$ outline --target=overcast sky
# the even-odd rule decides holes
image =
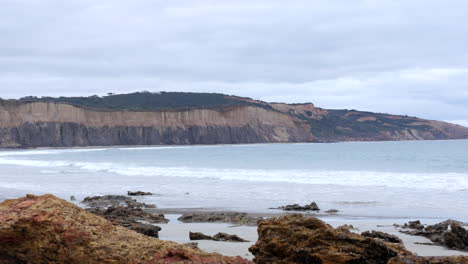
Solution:
[[[27,95],[81,95],[104,94],[108,92],[161,91],[217,92],[251,97],[268,101],[299,102],[312,102],[321,107],[357,109],[410,115],[455,122],[468,125],[468,1],[462,0],[187,0],[0,0],[0,98],[14,98]]]

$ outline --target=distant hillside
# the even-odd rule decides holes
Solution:
[[[21,98],[20,101],[31,102],[48,102],[63,103],[92,108],[109,109],[134,110],[156,110],[179,109],[208,108],[213,108],[231,106],[252,105],[265,107],[266,104],[244,98],[214,93],[196,93],[174,92],[160,92],[156,93],[146,92],[137,92],[128,94],[110,94],[106,96],[70,97],[34,97],[30,96]]]
[[[443,122],[422,119],[414,117],[349,110],[330,110],[317,107],[310,103],[300,104],[268,103],[248,98],[208,93],[186,93],[164,92],[158,93],[141,92],[137,93],[102,96],[78,97],[27,97],[16,100],[0,100],[0,147],[16,148],[45,147],[136,145],[193,144],[228,144],[284,142],[329,142],[352,141],[414,140],[468,139],[468,128]]]

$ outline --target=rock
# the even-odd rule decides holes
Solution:
[[[244,259],[240,257],[226,257],[219,255],[212,254],[210,255],[200,255],[188,251],[182,250],[176,248],[174,249],[170,249],[166,251],[155,256],[154,260],[149,262],[148,264],[170,264],[174,263],[181,264],[253,264],[253,262]]]
[[[415,220],[417,221],[410,221],[407,223],[406,223],[402,226],[397,225],[395,226],[401,227],[407,229],[414,229],[423,230],[424,228],[424,224],[423,226],[419,220]]]
[[[136,192],[129,191],[127,192],[128,196],[145,196],[152,195],[154,194],[150,192],[134,191]]]
[[[113,225],[110,221],[90,213],[80,207],[51,195],[36,196],[28,195],[27,197],[14,200],[6,200],[0,204],[0,263],[57,264],[67,263],[72,264],[138,264],[187,263],[199,264],[206,263],[227,263],[232,264],[239,263],[246,264],[250,262],[241,258],[226,257],[218,254],[210,254],[175,243],[142,235],[122,227]]]
[[[359,230],[352,225],[345,224],[345,225],[340,226],[335,229],[344,230],[350,231],[355,230]]]
[[[151,224],[137,223],[133,223],[132,225],[128,227],[130,229],[138,233],[144,234],[144,235],[152,237],[158,238],[158,232],[162,229],[158,226],[152,225]]]
[[[468,230],[465,229],[462,222],[452,220],[448,220],[437,224],[431,225],[421,228],[422,225],[420,223],[404,225],[403,228],[412,228],[413,230],[408,231],[400,230],[400,232],[412,235],[423,236],[429,239],[433,242],[437,244],[445,246],[452,249],[468,251]]]
[[[247,240],[243,239],[236,235],[232,235],[225,233],[217,233],[217,234],[213,236],[209,236],[199,232],[189,232],[189,236],[190,240],[212,240],[216,241],[235,242],[250,242]]]
[[[402,243],[402,240],[399,238],[397,236],[382,232],[371,230],[373,231],[368,231],[361,233],[362,236],[367,237],[375,238],[384,240],[384,241],[392,243]]]
[[[394,248],[387,246],[384,242],[370,238],[365,237],[342,229],[334,229],[329,225],[316,218],[306,218],[301,215],[291,215],[259,221],[258,228],[259,238],[256,244],[249,249],[255,257],[254,262],[258,264],[265,264],[274,263],[279,264],[304,263],[337,264],[348,264],[352,263],[367,264],[385,264],[392,258],[398,255],[398,251],[395,246]]]
[[[140,208],[118,206],[116,207],[110,207],[105,209],[95,208],[87,208],[87,210],[92,213],[100,216],[105,218],[110,221],[114,224],[128,228],[140,233],[154,237],[158,237],[157,233],[161,228],[156,226],[150,225],[144,225],[140,223],[142,221],[152,223],[167,223],[169,220],[165,218],[164,214],[151,214],[146,212]]]
[[[235,234],[231,235],[226,233],[220,233],[222,232],[218,233],[214,236],[213,235],[214,240],[218,241],[235,242],[250,242],[247,240],[243,239],[236,235]]]
[[[216,240],[211,236],[209,236],[204,234],[200,232],[189,232],[189,239],[192,240]]]
[[[399,256],[392,259],[387,263],[390,264],[467,264],[468,262],[468,256],[461,256],[439,257],[420,257],[412,255],[408,255],[404,256]]]
[[[335,214],[339,212],[339,210],[335,209],[332,209],[325,211],[325,213],[330,214]]]
[[[93,208],[104,208],[121,206],[125,206],[139,208],[156,208],[156,206],[151,204],[150,205],[143,203],[137,201],[127,196],[119,195],[105,195],[103,196],[99,196],[85,197],[82,203],[86,205],[86,207]]]
[[[229,212],[197,212],[195,213],[186,213],[179,217],[178,220],[185,223],[203,223],[210,222],[208,223],[216,222],[237,224],[244,225],[255,225],[260,218],[258,217],[250,217],[247,213]]]
[[[314,202],[312,202],[312,203],[308,205],[300,206],[299,204],[295,204],[283,206],[275,209],[281,209],[287,211],[318,211],[320,210],[316,203]]]
[[[198,249],[198,243],[196,242],[191,242],[183,244],[184,245],[191,248],[196,249]]]
[[[70,196],[70,201],[76,201],[76,200],[75,196]]]
[[[87,210],[93,213],[103,217],[109,220],[114,223],[119,224],[123,224],[127,222],[145,221],[152,223],[166,223],[170,221],[165,218],[164,214],[151,214],[140,208],[118,206],[116,207],[110,207],[105,209],[93,208],[88,208]]]

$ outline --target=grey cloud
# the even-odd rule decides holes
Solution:
[[[51,0],[36,1],[16,0],[0,0],[0,85],[1,97],[16,97],[24,95],[58,95],[103,94],[109,91],[124,92],[143,90],[173,90],[221,92],[249,96],[266,100],[294,102],[311,101],[323,107],[352,108],[383,112],[392,112],[446,120],[468,120],[467,53],[468,30],[466,13],[468,2],[461,0],[438,1],[434,0],[357,0],[311,1],[239,0],[235,1],[143,0],[132,1],[116,0],[71,0],[67,1]]]

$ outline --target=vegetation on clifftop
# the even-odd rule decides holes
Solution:
[[[223,94],[213,93],[197,93],[175,92],[165,92],[153,93],[145,91],[126,94],[114,94],[110,93],[106,96],[99,96],[95,95],[86,97],[37,97],[31,96],[20,98],[20,101],[35,102],[48,102],[63,103],[92,108],[110,109],[146,110],[181,109],[204,108],[213,108],[231,106],[251,105],[270,108],[267,104],[256,103],[245,98],[229,96]]]

